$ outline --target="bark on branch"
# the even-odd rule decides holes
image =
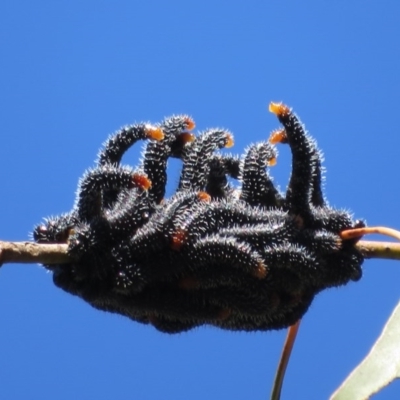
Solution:
[[[8,242],[0,241],[0,266],[5,263],[25,263],[58,264],[62,264],[71,262],[71,258],[67,255],[67,244],[39,244],[32,242]],[[400,260],[400,243],[372,241],[359,241],[356,246],[361,251],[365,258],[374,258]]]
[[[5,263],[30,263],[53,264],[62,264],[71,262],[71,260],[67,253],[68,244],[39,244],[32,242],[6,242],[0,241],[0,266]]]
[[[387,259],[396,260],[400,260],[400,243],[387,242],[373,241],[359,241],[356,246],[361,252],[366,259],[373,258]]]

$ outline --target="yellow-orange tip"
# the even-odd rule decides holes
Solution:
[[[142,188],[144,190],[148,190],[152,185],[151,180],[146,177],[145,175],[137,174],[133,174],[132,179],[133,184],[138,187]]]
[[[234,146],[234,140],[232,135],[230,134],[226,134],[226,141],[225,148],[229,148]]]
[[[187,132],[182,132],[184,133],[179,134],[179,140],[183,142],[184,144],[193,142],[195,139],[195,135],[191,133]]]
[[[156,127],[151,125],[146,125],[146,129],[147,137],[151,139],[159,141],[163,139],[164,139],[164,133],[160,127]]]
[[[186,117],[185,122],[187,126],[187,129],[190,130],[194,129],[195,127],[195,123],[193,119],[189,117]]]
[[[284,129],[274,130],[270,135],[269,140],[270,144],[285,143],[287,142],[287,137],[286,133]]]
[[[269,105],[269,111],[273,113],[279,117],[279,116],[283,116],[289,113],[290,111],[290,110],[287,106],[282,103],[277,103],[271,102]]]
[[[211,197],[208,193],[204,192],[199,192],[197,196],[200,201],[208,202],[211,201]]]
[[[274,157],[269,160],[268,161],[267,165],[271,167],[271,166],[275,166],[277,162],[277,161],[276,157]]]

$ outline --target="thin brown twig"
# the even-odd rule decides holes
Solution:
[[[283,385],[283,381],[285,373],[290,357],[300,324],[302,320],[298,320],[296,323],[288,328],[285,342],[283,348],[276,374],[274,381],[273,388],[271,395],[271,400],[280,400],[281,390]]]
[[[375,258],[383,259],[400,260],[400,243],[387,242],[373,241],[359,241],[356,246],[362,254],[366,259]]]
[[[31,263],[54,264],[62,264],[71,262],[71,259],[67,253],[68,244],[39,244],[32,242],[8,242],[0,241],[0,266],[5,263]]]
[[[40,244],[32,242],[10,242],[0,241],[0,266],[5,263],[30,263],[34,264],[38,263],[50,265],[51,264],[62,264],[72,262],[71,258],[68,254],[68,244]],[[366,259],[374,258],[400,260],[400,243],[383,242],[375,241],[360,241],[355,245],[360,251]],[[284,375],[300,323],[299,321],[289,328],[274,383],[271,399],[279,399],[283,382]],[[367,233],[384,233],[380,228],[373,228],[368,232],[358,232],[355,230],[349,230],[349,232],[345,232],[346,239],[356,238]],[[385,233],[388,234],[386,229],[390,229],[389,236],[398,236],[391,233],[398,232],[385,227]]]
[[[71,260],[67,253],[68,244],[39,244],[32,242],[10,242],[0,241],[0,265],[7,263],[29,263],[58,264],[69,263]],[[383,242],[375,241],[359,241],[355,246],[360,250],[364,257],[368,259],[373,258],[400,260],[400,243]]]

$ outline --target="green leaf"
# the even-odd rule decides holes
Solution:
[[[366,357],[353,371],[331,397],[331,400],[361,400],[368,399],[373,395],[400,376],[400,304],[399,302],[386,324],[380,336]]]

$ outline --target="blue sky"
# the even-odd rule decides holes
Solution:
[[[0,42],[1,60],[0,89],[1,129],[0,164],[1,185],[0,238],[4,240],[26,240],[30,231],[43,217],[71,210],[79,176],[92,165],[101,143],[120,126],[137,121],[159,121],[165,116],[180,112],[192,115],[199,129],[217,126],[227,127],[235,134],[235,152],[241,153],[247,144],[265,139],[279,123],[266,109],[270,100],[283,101],[294,108],[326,154],[326,195],[332,205],[352,210],[357,218],[365,218],[370,226],[383,225],[400,228],[398,175],[400,134],[396,120],[400,107],[400,26],[398,22],[400,7],[398,1],[250,1],[245,2],[199,1],[34,1],[3,0],[0,4]],[[6,399],[221,399],[264,399],[268,396],[286,332],[235,333],[204,327],[173,337],[115,315],[100,312],[53,286],[51,275],[37,265],[6,265],[0,272],[0,397]],[[319,294],[303,321],[285,381],[283,399],[326,399],[367,352],[400,297],[400,265],[393,261],[365,261],[362,281]],[[280,149],[278,164],[271,173],[284,189],[291,165],[288,149]],[[398,399],[400,383],[396,383],[375,398]],[[136,165],[138,152],[132,151],[123,161]],[[178,176],[171,174],[170,194]]]

